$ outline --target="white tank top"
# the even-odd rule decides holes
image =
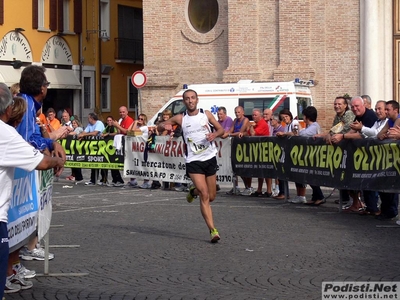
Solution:
[[[207,115],[200,108],[198,114],[193,116],[189,116],[186,111],[182,119],[182,129],[184,141],[187,148],[186,163],[189,163],[193,161],[205,161],[210,159],[216,156],[217,150],[214,142],[208,142],[205,135],[211,132]]]

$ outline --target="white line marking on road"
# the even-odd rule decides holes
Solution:
[[[53,210],[52,214],[58,213],[71,212],[76,211],[80,211],[87,210],[96,209],[96,211],[100,208],[106,208],[122,206],[127,205],[134,205],[151,203],[156,202],[163,202],[171,200],[169,199],[165,199],[161,200],[153,200],[137,202],[132,202],[130,203],[126,202],[114,204],[100,206],[84,207],[79,208],[75,209],[62,210],[58,211]]]

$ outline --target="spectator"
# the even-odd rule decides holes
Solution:
[[[11,84],[10,91],[13,97],[17,96],[20,92],[20,87],[19,83],[14,83],[12,86]]]
[[[72,125],[72,121],[69,113],[67,110],[63,110],[61,120],[61,124],[62,126],[66,126],[72,129],[73,129]]]
[[[317,121],[317,110],[312,106],[307,106],[303,111],[304,118],[304,122],[306,125],[305,129],[299,131],[299,126],[294,125],[292,133],[293,135],[306,136],[313,136],[317,135],[321,133],[321,129]],[[313,193],[311,202],[306,202],[306,189],[307,185],[303,183],[296,182],[296,190],[297,196],[288,202],[297,204],[302,203],[313,205],[319,205],[325,202],[325,198],[319,186],[311,186]]]
[[[383,128],[379,131],[377,137],[380,139],[384,139],[389,138],[390,131],[400,125],[399,103],[393,100],[391,100],[386,102],[385,107],[385,113],[388,119],[388,121],[384,124]]]
[[[142,133],[142,138],[146,141],[147,141],[149,132],[148,130],[147,123],[148,122],[147,117],[145,114],[140,114],[137,120],[135,120],[129,128],[128,131],[131,130],[137,130],[139,129]],[[142,185],[138,186],[141,188],[145,189],[149,189],[151,188],[151,184],[149,183],[149,179],[145,179]],[[131,178],[129,182],[129,185],[133,187],[137,187],[138,185],[136,178]]]
[[[18,255],[15,265],[10,263],[8,239],[7,221],[8,217],[9,202],[11,197],[12,185],[14,177],[14,169],[18,167],[30,172],[36,169],[42,170],[56,168],[58,173],[62,172],[62,168],[66,158],[46,156],[42,154],[30,145],[18,134],[14,128],[5,123],[9,122],[17,126],[18,120],[22,121],[27,106],[24,100],[17,99],[13,100],[10,92],[8,88],[4,83],[0,83],[0,152],[2,153],[0,161],[0,173],[2,185],[0,192],[0,258],[0,298],[3,298],[3,292],[9,293],[16,292],[22,289],[27,289],[33,286],[33,282],[24,280],[28,270],[19,263]],[[16,101],[18,108],[12,108]],[[29,274],[35,275],[35,271],[29,271]],[[13,116],[14,120],[10,121],[10,116]]]
[[[331,137],[335,134],[345,134],[351,130],[350,126],[354,120],[355,116],[350,109],[349,103],[347,100],[347,96],[337,96],[334,101],[334,109],[336,113],[333,122],[332,127],[328,134],[322,134],[317,136],[322,136],[326,139],[327,143],[330,143]],[[341,189],[343,190],[339,190],[341,199],[342,199],[343,203],[348,203],[350,200],[350,194],[354,195],[354,191],[350,191]],[[335,203],[339,204],[338,199]]]
[[[71,123],[73,130],[68,134],[77,138],[79,134],[83,132],[83,127],[78,116],[74,115],[74,118],[71,122]],[[76,185],[84,181],[83,180],[82,172],[81,168],[71,168],[72,172],[71,176],[67,177],[67,180],[74,180]]]
[[[97,114],[93,113],[89,113],[88,117],[88,121],[89,123],[83,132],[78,135],[78,138],[81,139],[87,136],[100,136],[104,129],[105,128],[103,122],[101,122],[98,118]],[[92,186],[96,184],[96,181],[99,175],[99,170],[97,169],[91,169],[91,177],[90,181],[86,182],[85,185]]]
[[[36,117],[37,123],[40,127],[44,127],[45,130],[46,128],[47,120],[45,115],[44,115],[42,111],[42,107],[38,110],[37,115],[37,119]],[[46,131],[47,133],[47,130]]]
[[[364,100],[359,96],[352,98],[351,103],[351,108],[355,116],[355,119],[351,126],[358,126],[362,125],[370,128],[374,126],[375,123],[378,118],[372,110],[368,109],[364,106]],[[377,199],[375,196],[375,192],[371,191],[363,191],[364,201],[366,205],[365,209],[358,193],[352,193],[353,203],[343,211],[347,212],[358,212],[364,214],[370,214],[375,215],[379,214]],[[365,137],[359,131],[352,129],[347,133],[343,134],[338,133],[334,134],[327,139],[329,141],[336,144],[343,140],[348,139],[359,139]]]
[[[133,123],[135,121],[128,114],[128,110],[126,106],[122,106],[119,108],[119,112],[120,118],[118,122],[114,120],[114,124],[113,125],[118,129],[118,133],[124,135],[126,135],[128,130]],[[120,174],[119,170],[115,170],[114,173],[115,178],[122,178]],[[117,150],[121,150],[120,143],[116,143],[117,144],[116,148]],[[117,188],[120,184],[116,183],[118,184],[114,184]],[[117,141],[115,140],[114,140],[114,144]],[[118,179],[117,182],[121,182]],[[117,171],[118,173],[120,175],[117,175]]]
[[[263,113],[263,117],[265,121],[266,121],[269,128],[269,136],[272,136],[272,127],[271,123],[273,112],[270,108],[265,108],[267,109],[264,109]]]
[[[367,109],[371,109],[372,103],[372,101],[369,95],[362,95],[361,97],[363,100],[364,105]]]
[[[46,97],[49,84],[45,75],[45,67],[34,65],[30,65],[21,71],[20,86],[20,96],[25,99],[27,105],[27,109],[21,122],[16,128],[21,137],[38,150],[43,151],[51,151],[55,157],[61,157],[65,162],[65,152],[61,145],[52,139],[43,137],[40,129],[36,122],[36,118],[38,113],[41,109],[43,101]],[[19,254],[23,260],[45,260],[45,250],[41,247],[36,235],[35,237],[30,239],[28,245],[20,250],[10,253],[9,263],[17,262],[19,261]],[[15,272],[24,275],[35,271],[30,271],[24,268],[20,268],[19,264],[13,264],[10,268],[9,264],[9,272]],[[54,254],[48,253],[48,260],[54,259]]]
[[[350,127],[351,127],[351,129],[362,134],[362,136],[366,137],[367,138],[377,138],[379,132],[381,132],[386,127],[387,121],[387,116],[385,111],[385,107],[386,103],[384,100],[380,100],[376,103],[375,108],[375,113],[378,119],[371,128],[363,125],[362,123],[356,122],[352,123]]]
[[[299,136],[308,137],[312,137],[321,133],[321,129],[317,121],[317,112],[316,108],[312,106],[307,106],[302,112],[305,124],[306,124],[306,128],[299,131]],[[290,202],[295,203],[303,203],[314,206],[318,206],[326,202],[325,197],[322,192],[320,186],[310,185],[313,191],[311,201],[305,201],[305,189],[304,194],[302,189],[306,187],[302,184],[296,183],[296,187],[298,195],[295,199]]]
[[[254,123],[250,125],[249,132],[250,136],[270,136],[270,134],[269,127],[267,122],[263,117],[262,113],[260,109],[253,109],[253,113],[252,115]],[[264,178],[258,178],[258,187],[256,191],[250,194],[250,196],[255,197],[263,196],[270,197],[271,197],[272,193],[271,188],[271,182],[269,182],[269,191],[268,188],[268,183],[267,186],[267,191],[264,195],[262,192],[262,189]]]
[[[54,109],[53,108],[49,108],[46,113],[47,117],[46,130],[47,128],[48,132],[52,132],[60,128],[61,126],[61,125],[60,121],[56,118],[56,114]]]
[[[284,121],[286,125],[285,132],[280,132],[276,134],[276,135],[280,137],[285,136],[291,136],[298,135],[298,130],[299,132],[300,126],[298,120],[294,119],[292,113],[287,109],[282,109],[279,114],[280,118]]]
[[[20,124],[24,115],[26,111],[26,105],[27,107],[25,100],[21,97],[15,96],[17,97],[13,97],[13,101],[11,114],[9,117],[7,124],[15,128],[16,127]]]
[[[230,129],[223,134],[222,138],[233,137],[237,137],[241,138],[243,136],[247,135],[247,131],[250,124],[249,119],[244,116],[244,108],[238,105],[235,109],[235,115],[236,117],[232,124]],[[245,189],[241,192],[238,185],[238,179],[236,175],[234,175],[234,187],[226,193],[229,195],[235,194],[238,195],[240,194],[249,195],[253,192],[252,189],[251,184],[252,178],[241,177],[245,185]]]
[[[163,136],[170,136],[170,138],[177,137],[181,136],[181,129],[178,125],[174,125],[170,131],[169,130],[165,130],[161,132],[158,132],[156,127],[154,132],[158,135]],[[175,183],[163,182],[163,188],[166,189],[172,188],[174,187],[176,191],[184,191],[185,187],[180,183]],[[162,118],[161,122],[164,122],[168,120],[172,117],[173,117],[172,111],[168,109],[165,109],[162,113]],[[152,189],[156,189],[161,187],[161,185],[159,181],[153,181],[153,182],[151,186]]]
[[[285,125],[282,125],[281,122],[280,118],[278,113],[274,113],[272,117],[270,122],[271,124],[272,132],[272,136],[276,136],[278,132],[285,132]]]
[[[274,136],[275,137],[278,132],[285,132],[285,126],[281,124],[281,121],[278,113],[274,113],[272,117],[270,122],[272,131],[272,136]],[[279,181],[278,179],[274,179],[274,184],[272,184],[272,190],[273,194],[272,196],[274,197],[278,195],[279,195]],[[274,185],[275,183],[275,187]]]
[[[100,185],[105,185],[115,187],[120,187],[124,186],[124,182],[120,174],[119,170],[111,169],[112,182],[108,184],[107,176],[108,178],[108,171],[107,169],[103,169],[102,168],[101,173],[102,178],[99,184]],[[114,136],[118,133],[118,129],[114,126],[114,120],[112,116],[108,116],[106,120],[107,125],[103,131],[101,136],[105,137],[106,136]]]
[[[263,110],[263,117],[267,124],[269,129],[269,136],[272,136],[273,132],[271,123],[273,111],[271,109],[267,108]],[[267,184],[267,189],[266,193],[263,194],[264,196],[271,197],[273,193],[272,188],[272,178],[265,178],[266,186]],[[261,191],[263,182],[260,183],[260,178],[258,184],[260,185],[261,183]]]
[[[119,112],[120,118],[118,122],[117,121],[113,121],[113,124],[115,128],[117,128],[119,133],[122,134],[126,135],[128,130],[133,123],[134,121],[128,114],[128,110],[125,106],[122,106],[119,108]]]
[[[382,101],[378,101],[375,108],[375,111],[379,119],[375,123],[373,127],[377,127],[375,133],[379,133],[374,136],[371,135],[370,137],[375,137],[377,136],[381,139],[390,139],[390,134],[387,133],[391,130],[395,124],[400,122],[399,107],[399,103],[393,100],[392,100],[386,102]],[[391,220],[398,216],[398,193],[378,192],[381,201],[380,214],[376,215],[376,218],[380,220]],[[383,108],[385,111],[384,115],[388,118],[381,130],[377,129],[380,128],[375,124],[382,121],[380,120],[385,118],[381,116]]]
[[[298,121],[293,119],[293,116],[289,109],[282,109],[279,113],[279,115],[280,119],[284,121],[286,125],[285,127],[285,131],[283,132],[281,131],[276,133],[276,136],[279,137],[290,136],[297,135],[300,126]],[[287,181],[279,180],[279,194],[273,198],[277,199],[282,200],[286,198],[285,193],[285,185],[287,185]],[[305,187],[303,187],[304,191],[305,193]],[[286,196],[289,197],[289,195]]]
[[[61,114],[61,125],[64,126],[68,127],[71,131],[68,134],[72,132],[73,132],[74,128],[73,128],[70,115],[68,111],[67,110],[63,110],[63,111]],[[73,173],[73,169],[71,169],[72,171],[71,175],[66,177],[65,179],[70,180],[75,180],[75,177]],[[73,117],[72,118],[73,120]]]
[[[233,121],[228,115],[227,117],[227,112],[225,107],[222,106],[218,108],[217,117],[218,115],[218,121],[224,130],[225,132],[229,131],[233,123]]]

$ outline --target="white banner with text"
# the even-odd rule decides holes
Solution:
[[[156,136],[155,141],[149,146],[147,140],[140,136],[136,137],[130,136],[125,136],[124,178],[137,178],[171,182],[189,183],[190,181],[186,174],[185,155],[185,145],[181,137],[172,139],[168,136]],[[232,182],[233,173],[231,165],[231,144],[230,139],[221,139],[217,138],[214,142],[218,149],[217,158],[219,169],[217,173],[217,182],[223,183],[226,182]]]

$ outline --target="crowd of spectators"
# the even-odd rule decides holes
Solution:
[[[303,119],[303,127],[288,109],[283,109],[277,114],[271,114],[264,110],[265,121],[261,121],[261,110],[253,109],[253,118],[237,136],[270,136],[285,137],[298,136],[320,138],[324,138],[327,144],[336,144],[343,140],[352,139],[374,138],[385,139],[399,139],[400,126],[399,103],[393,100],[387,101],[380,100],[376,103],[375,110],[370,109],[371,99],[368,95],[350,98],[345,96],[336,97],[333,108],[335,112],[332,126],[328,132],[322,133],[317,120],[318,113],[316,107],[308,106],[302,111]],[[340,190],[340,196],[344,204],[343,211],[363,215],[371,215],[380,220],[391,220],[398,217],[398,194],[366,190],[361,191],[347,190]],[[309,186],[313,189],[311,199],[306,199],[306,186],[302,183],[295,183],[296,189],[296,195],[292,198],[284,193],[289,191],[286,182],[279,180],[279,190],[278,194],[273,194],[266,178],[267,186],[266,192],[262,191],[263,178],[259,178],[257,191],[253,191],[251,187],[252,178],[243,178],[244,188],[240,193],[237,181],[234,182],[235,187],[227,194],[238,194],[259,197],[271,197],[281,200],[286,200],[291,203],[318,206],[325,203],[326,199],[319,186]],[[230,137],[234,131],[232,127],[223,137]],[[243,108],[239,107],[234,109],[239,111]]]

